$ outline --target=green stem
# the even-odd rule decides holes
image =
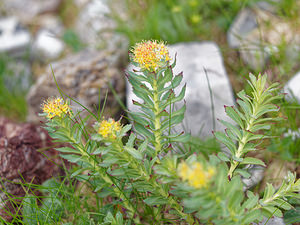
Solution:
[[[195,222],[193,218],[190,214],[187,214],[183,212],[183,207],[171,196],[169,196],[169,192],[165,191],[161,185],[161,184],[157,182],[153,179],[152,178],[150,184],[154,187],[155,187],[159,194],[168,200],[168,205],[169,205],[174,209],[177,211],[181,218],[185,219],[188,223],[189,224],[195,224]]]
[[[91,155],[86,152],[84,146],[80,142],[79,145],[71,134],[69,128],[65,126],[65,123],[61,123],[62,127],[69,131],[68,133],[68,137],[72,143],[72,144],[76,145],[77,149],[80,151],[81,155],[86,157],[89,164],[94,167],[101,177],[108,185],[113,186],[112,188],[114,192],[122,201],[125,207],[129,212],[129,216],[133,219],[136,224],[140,224],[140,221],[138,216],[134,218],[135,213],[136,211],[132,204],[130,203],[128,199],[121,190],[113,181],[109,175],[104,171],[102,167],[99,167],[97,162]]]
[[[255,119],[253,118],[256,118],[257,110],[257,104],[254,104],[253,110],[252,114],[250,118],[251,118],[247,123],[242,137],[240,141],[239,140],[238,149],[236,153],[235,152],[235,157],[238,158],[242,157],[244,153],[244,148],[248,140],[249,131],[252,127]],[[231,180],[233,176],[233,174],[236,168],[238,167],[239,163],[239,162],[233,159],[231,163],[230,168],[228,172],[228,179]]]
[[[152,86],[153,90],[154,113],[155,114],[154,127],[155,128],[153,134],[154,132],[155,142],[154,146],[155,148],[156,154],[160,153],[162,149],[161,140],[162,135],[161,126],[160,116],[161,110],[159,106],[160,100],[159,102],[158,86],[156,78],[154,78]],[[160,183],[159,183],[154,179],[155,177],[151,178],[148,176],[149,177],[145,177],[148,182],[150,179],[150,183],[160,195],[168,199],[168,203],[171,207],[177,211],[179,215],[183,218],[190,224],[194,224],[195,222],[191,215],[187,214],[183,212],[183,208],[173,197],[169,196],[168,192],[164,190]],[[159,159],[158,159],[157,163],[160,163]]]
[[[157,154],[159,154],[161,150],[162,146],[161,145],[161,138],[162,134],[161,129],[161,123],[159,114],[160,114],[159,99],[158,89],[157,80],[155,79],[154,78],[152,88],[153,86],[153,92],[154,110],[155,117],[154,124],[154,133],[155,141],[154,145],[156,153]]]
[[[150,184],[153,188],[154,192],[156,192],[160,195],[168,200],[168,205],[169,205],[178,212],[182,219],[183,218],[190,224],[194,224],[194,220],[192,216],[183,212],[183,208],[173,197],[169,195],[169,192],[164,189],[160,183],[156,181],[156,175],[151,178],[139,163],[140,162],[137,162],[135,158],[131,157],[132,156],[125,151],[123,151],[123,145],[121,140],[120,140],[116,142],[116,146],[114,146],[118,149],[120,153],[124,153],[123,155],[125,160],[132,163],[129,164],[133,167],[131,168],[135,169],[140,175],[141,173],[141,178],[143,179]]]

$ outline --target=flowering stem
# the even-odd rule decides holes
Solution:
[[[129,217],[133,218],[134,222],[137,224],[141,223],[138,216],[134,218],[135,213],[136,211],[135,209],[128,199],[117,185],[106,172],[102,167],[99,167],[97,160],[85,151],[85,148],[81,142],[77,143],[70,131],[69,127],[65,126],[66,124],[62,122],[59,124],[64,128],[69,131],[67,134],[74,147],[79,150],[81,155],[87,158],[87,162],[98,172],[101,177],[108,185],[112,186],[112,188],[114,192],[122,201],[124,205],[129,211]]]
[[[123,145],[121,140],[119,140],[115,142],[115,148],[119,150],[119,151],[123,156],[126,161],[131,162],[131,164],[132,168],[136,170],[141,176],[141,179],[143,179],[150,184],[153,188],[154,192],[158,193],[160,195],[168,200],[168,205],[169,205],[178,212],[182,219],[183,218],[190,224],[194,224],[194,220],[191,215],[187,214],[183,212],[183,208],[174,198],[174,197],[169,195],[169,192],[164,189],[160,183],[156,181],[156,176],[150,177],[144,169],[144,167],[140,166],[140,163],[128,153],[127,152],[123,150]]]
[[[158,87],[156,78],[154,78],[153,83],[153,92],[154,110],[155,117],[154,124],[155,128],[154,130],[155,144],[155,148],[156,154],[159,154],[161,150],[162,146],[161,145],[161,135],[162,137],[161,128],[161,123],[159,114],[160,114],[159,100],[158,93]]]

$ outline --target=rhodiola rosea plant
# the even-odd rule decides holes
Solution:
[[[266,76],[250,76],[250,85],[253,91],[248,95],[243,91],[238,94],[240,99],[238,103],[240,107],[226,107],[226,113],[235,121],[236,125],[221,121],[227,128],[225,133],[215,131],[215,136],[228,147],[230,154],[221,153],[217,156],[212,154],[207,158],[201,155],[190,154],[188,150],[182,153],[176,149],[177,144],[186,142],[189,138],[189,134],[179,133],[172,133],[172,127],[182,122],[186,108],[185,103],[180,109],[175,110],[174,104],[183,100],[186,87],[181,88],[177,96],[174,90],[181,84],[183,74],[173,75],[173,69],[177,62],[171,59],[167,47],[163,42],[153,41],[143,41],[132,48],[130,55],[131,61],[139,69],[125,73],[135,94],[140,99],[132,101],[140,110],[136,112],[129,112],[132,124],[123,125],[111,118],[105,119],[93,115],[97,121],[92,128],[87,125],[85,118],[81,118],[80,113],[72,110],[68,100],[62,97],[52,98],[43,103],[41,115],[47,118],[45,128],[54,139],[59,142],[68,143],[68,147],[57,148],[63,158],[76,165],[78,169],[71,175],[92,189],[98,204],[102,207],[105,215],[99,219],[98,224],[235,224],[248,224],[262,220],[263,216],[282,215],[281,210],[286,210],[292,207],[288,202],[288,197],[299,198],[300,181],[295,179],[295,174],[290,173],[279,189],[275,190],[272,185],[268,184],[262,197],[250,191],[244,193],[241,176],[248,177],[246,164],[265,164],[260,160],[246,156],[249,151],[254,151],[262,138],[266,138],[259,131],[268,128],[268,123],[275,118],[268,117],[266,113],[278,110],[272,103],[281,95],[271,95],[278,92],[276,84],[266,87]]]

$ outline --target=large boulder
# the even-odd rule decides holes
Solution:
[[[22,198],[26,194],[24,187],[20,184],[28,183],[37,184],[41,184],[48,179],[55,175],[63,174],[59,166],[62,160],[57,157],[57,153],[53,148],[54,145],[51,140],[47,132],[39,126],[27,123],[25,124],[16,124],[4,118],[0,118],[0,198],[0,216],[8,221],[12,218],[11,216],[17,212],[18,208],[16,204],[20,203]],[[11,202],[8,198],[7,194],[14,196],[14,202]]]
[[[178,93],[186,82],[187,86],[185,98],[187,110],[186,108],[185,118],[182,125],[176,127],[175,131],[180,132],[184,130],[191,133],[193,135],[198,135],[205,137],[211,135],[213,130],[223,130],[224,126],[216,120],[218,119],[229,120],[224,109],[224,105],[234,105],[234,99],[231,85],[224,67],[222,56],[220,50],[216,44],[212,42],[193,42],[189,43],[181,43],[169,46],[170,54],[173,58],[177,52],[176,66],[173,73],[177,74],[183,71],[183,80],[181,86],[174,91],[178,94]],[[127,93],[127,105],[129,109],[134,111],[138,109],[136,107],[132,102],[133,99],[138,99],[132,91],[132,87],[128,84]],[[134,69],[130,65],[129,70]]]
[[[110,88],[110,84],[122,100],[125,95],[125,84],[122,72],[120,70],[121,65],[120,57],[109,51],[93,51],[85,50],[75,55],[72,55],[52,64],[53,73],[59,86],[66,94],[75,99],[91,110],[95,112],[95,108],[98,109],[98,102],[102,107],[105,100],[106,92],[108,92],[104,113],[108,116],[118,117],[121,109],[119,104]],[[51,96],[55,96],[59,95],[58,87],[57,87],[52,75],[52,71],[50,67],[47,72],[39,77],[35,84],[31,87],[27,96],[28,108],[28,120],[31,121],[37,122],[41,119],[37,115],[40,111],[41,102]]]

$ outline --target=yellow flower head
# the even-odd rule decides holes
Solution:
[[[102,137],[107,138],[116,138],[116,132],[122,131],[121,130],[122,127],[119,121],[115,121],[115,120],[110,118],[109,120],[104,120],[99,123],[98,122],[97,128],[98,126],[98,132]]]
[[[42,107],[41,107],[43,112],[46,113],[46,117],[49,119],[51,119],[55,117],[56,116],[61,117],[66,114],[69,113],[71,113],[71,111],[70,107],[68,103],[64,103],[63,99],[59,97],[55,98],[50,98],[43,102]]]
[[[195,162],[190,166],[185,162],[184,162],[179,165],[178,169],[178,173],[181,178],[183,181],[187,181],[189,185],[196,188],[200,188],[207,187],[208,184],[211,179],[215,173],[215,169],[211,167],[207,169],[207,168],[202,167],[204,166],[199,162]]]
[[[160,69],[166,66],[169,61],[170,61],[169,52],[167,48],[163,42],[151,41],[144,41],[136,44],[131,51],[132,53],[132,60],[137,63],[138,63],[141,68],[147,70],[151,72],[155,72]]]

